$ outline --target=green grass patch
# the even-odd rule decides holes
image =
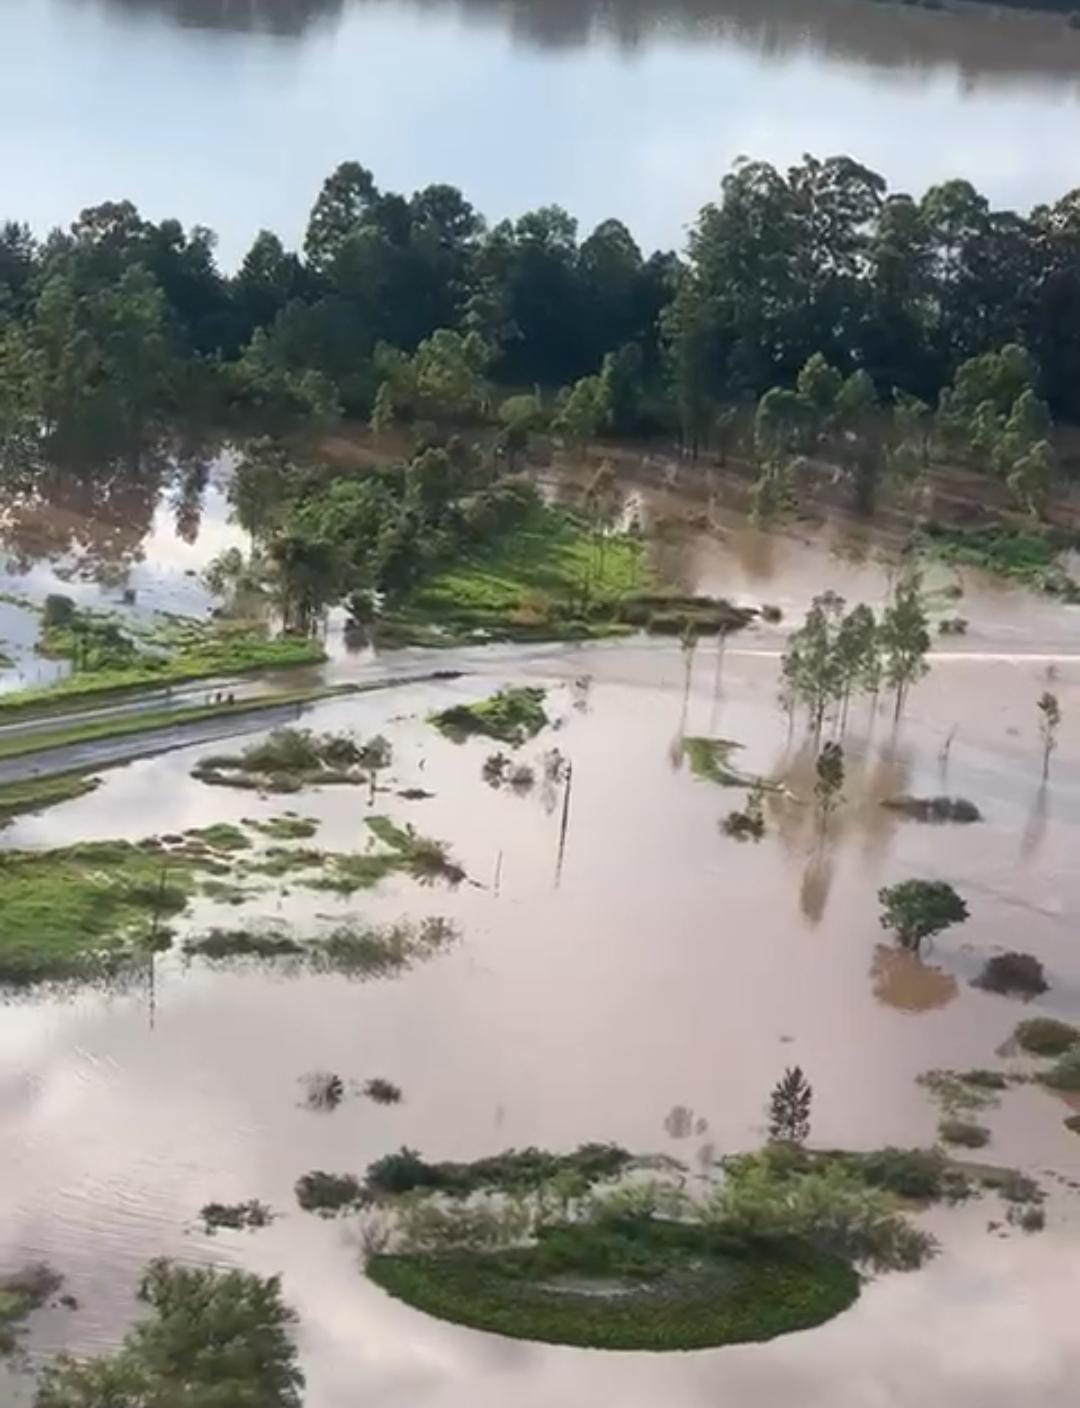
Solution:
[[[482,1190],[515,1193],[534,1191],[556,1179],[573,1181],[584,1190],[597,1182],[615,1178],[631,1163],[633,1155],[616,1144],[584,1144],[571,1153],[562,1155],[539,1149],[511,1150],[467,1163],[425,1161],[415,1151],[404,1148],[373,1163],[367,1170],[365,1186],[373,1195],[393,1195],[416,1191],[439,1192],[459,1197]]]
[[[84,843],[57,850],[0,852],[0,981],[16,984],[108,974],[126,962],[161,929],[167,919],[185,910],[203,862],[186,855],[167,854],[158,848],[118,841]]]
[[[32,778],[0,784],[0,826],[19,815],[39,812],[48,808],[90,794],[100,785],[100,778],[80,773],[69,773],[43,778]]]
[[[249,837],[235,824],[221,822],[198,828],[191,828],[184,832],[184,836],[193,839],[214,850],[227,851],[237,851],[250,848],[252,843]]]
[[[1080,1029],[1066,1022],[1044,1017],[1030,1019],[1019,1023],[1014,1032],[1014,1038],[1022,1050],[1038,1056],[1053,1057],[1060,1056],[1080,1042]]]
[[[367,781],[371,772],[388,766],[392,757],[390,744],[380,734],[360,745],[347,733],[316,735],[310,731],[290,727],[275,730],[266,738],[251,745],[238,754],[211,755],[201,759],[191,775],[209,785],[277,793],[294,792],[308,786],[357,785]]]
[[[243,824],[261,834],[275,840],[302,840],[311,839],[317,832],[319,823],[316,818],[296,815],[292,813],[286,813],[263,821],[244,817]]]
[[[1069,576],[1058,560],[1061,553],[1077,544],[1072,536],[1049,530],[1019,529],[998,525],[975,529],[961,529],[930,523],[923,530],[921,545],[924,550],[944,560],[978,567],[1024,583],[1072,603],[1080,602],[1080,585]]]
[[[542,1228],[535,1246],[490,1252],[373,1256],[367,1263],[368,1276],[392,1295],[439,1318],[516,1338],[615,1350],[686,1350],[763,1340],[823,1323],[848,1307],[858,1297],[859,1277],[846,1262],[796,1242],[737,1242],[716,1227],[629,1217],[613,1223],[558,1225]]]
[[[456,705],[432,715],[430,721],[445,735],[458,743],[473,735],[482,735],[517,747],[538,734],[549,722],[544,706],[546,691],[538,687],[504,688],[488,698],[469,705]]]
[[[462,556],[419,585],[384,617],[379,632],[398,642],[444,643],[477,635],[503,639],[545,639],[609,634],[627,629],[619,614],[620,605],[654,585],[640,542],[622,535],[607,535],[601,540],[584,521],[570,513],[537,505],[498,538]]]
[[[222,627],[213,632],[193,623],[171,653],[139,654],[128,664],[78,671],[48,685],[0,694],[0,715],[12,716],[66,705],[89,698],[122,695],[135,690],[178,684],[205,678],[225,677],[258,671],[324,663],[326,655],[318,641],[293,637],[270,639],[250,631],[234,631]]]

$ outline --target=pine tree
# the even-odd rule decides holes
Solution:
[[[788,1068],[771,1092],[769,1106],[769,1136],[772,1141],[802,1145],[809,1136],[812,1089],[800,1067]]]

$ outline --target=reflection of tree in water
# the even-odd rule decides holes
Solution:
[[[858,837],[866,855],[882,854],[898,827],[897,815],[882,805],[885,799],[907,793],[913,762],[911,751],[890,740],[881,750],[874,750],[869,739],[851,733],[842,740],[845,750],[845,775],[842,800],[830,820],[828,839],[830,851]],[[814,798],[818,750],[812,738],[804,737],[793,750],[786,748],[768,778],[783,789],[766,794],[770,823],[787,851],[802,855],[811,847],[817,849],[820,841]]]
[[[824,916],[832,881],[833,867],[831,859],[824,849],[819,849],[813,856],[805,868],[800,889],[800,908],[803,914],[811,925],[817,925]]]
[[[109,9],[134,16],[157,14],[185,28],[201,28],[231,32],[266,33],[287,36],[300,36],[317,23],[340,19],[343,13],[345,0],[103,0]]]
[[[871,971],[874,996],[883,1003],[900,1011],[918,1013],[944,1007],[958,995],[958,985],[955,977],[922,962],[916,954],[899,946],[882,944],[876,946]]]
[[[8,571],[27,572],[37,560],[66,556],[80,558],[81,570],[97,578],[113,580],[142,555],[142,544],[151,527],[161,481],[157,467],[134,472],[127,468],[81,470],[70,467],[45,466],[6,491],[0,519],[0,545],[9,555]]]
[[[170,486],[178,536],[190,544],[197,537],[212,448],[202,442],[167,439],[144,451],[136,468],[125,462],[87,465],[45,464],[22,472],[3,483],[3,506],[0,510],[0,546],[8,557],[8,572],[27,573],[37,561],[68,558],[71,570],[57,575],[78,575],[109,584],[122,582],[133,565],[143,559],[145,541],[153,527],[155,511],[162,492]]]
[[[1021,837],[1020,852],[1020,859],[1027,862],[1038,850],[1044,841],[1049,817],[1049,789],[1044,782],[1037,791]]]

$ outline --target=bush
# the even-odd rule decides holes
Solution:
[[[1074,1115],[1065,1119],[1064,1124],[1067,1129],[1075,1133],[1080,1134],[1080,1115]]]
[[[1002,995],[1036,996],[1048,990],[1049,985],[1046,981],[1043,966],[1039,960],[1028,954],[1017,952],[1009,952],[991,957],[985,964],[981,974],[973,981],[973,985]]]
[[[969,623],[967,619],[961,616],[955,616],[941,619],[938,624],[938,633],[943,636],[966,635]]]
[[[1035,1055],[1051,1057],[1061,1055],[1080,1041],[1080,1029],[1070,1024],[1056,1019],[1043,1017],[1030,1019],[1022,1022],[1015,1028],[1014,1039],[1023,1050]]]
[[[944,1142],[974,1149],[984,1147],[990,1142],[990,1131],[984,1127],[958,1118],[948,1118],[940,1122],[939,1134]]]
[[[400,1103],[402,1099],[402,1091],[398,1086],[391,1082],[381,1078],[372,1078],[366,1082],[363,1088],[364,1095],[376,1103],[386,1105]]]
[[[863,1178],[869,1185],[883,1189],[905,1198],[921,1201],[937,1200],[944,1195],[946,1187],[947,1161],[938,1149],[903,1149],[887,1147],[859,1157],[859,1165]]]
[[[887,809],[898,812],[913,819],[928,822],[946,822],[971,823],[980,821],[982,817],[978,807],[967,799],[942,796],[923,798],[907,796],[886,799],[882,804]]]
[[[1080,1044],[1077,1044],[1061,1055],[1051,1068],[1040,1077],[1045,1084],[1055,1089],[1067,1091],[1080,1091]]]
[[[363,1206],[367,1200],[367,1195],[359,1180],[352,1175],[329,1174],[322,1171],[314,1171],[302,1176],[294,1186],[299,1206],[306,1211],[330,1213]]]

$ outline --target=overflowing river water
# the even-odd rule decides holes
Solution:
[[[886,547],[851,533],[758,535],[733,518],[708,533],[684,530],[666,546],[688,584],[783,606],[785,620],[694,651],[666,642],[480,649],[438,659],[464,676],[320,703],[305,716],[311,728],[386,734],[395,751],[385,794],[338,787],[282,799],[207,787],[189,775],[204,745],[108,770],[98,792],[11,825],[2,844],[43,848],[89,838],[133,838],[293,809],[320,822],[315,846],[356,851],[374,809],[445,841],[470,878],[456,889],[395,877],[347,901],[279,882],[238,908],[199,899],[189,926],[283,919],[311,932],[347,915],[379,922],[445,915],[462,931],[456,947],[391,980],[223,971],[167,953],[125,992],[25,997],[0,1009],[0,1124],[6,1156],[0,1214],[0,1266],[42,1258],[61,1271],[80,1308],[38,1312],[26,1340],[32,1362],[63,1348],[90,1353],[115,1344],[130,1321],[138,1269],[160,1253],[282,1273],[286,1297],[298,1309],[308,1408],[406,1403],[421,1408],[673,1403],[808,1404],[815,1408],[924,1403],[961,1408],[1065,1408],[1079,1372],[1080,1139],[1065,1128],[1066,1103],[1038,1086],[1013,1087],[985,1117],[993,1138],[983,1157],[1036,1175],[1049,1192],[1045,1233],[989,1228],[994,1200],[931,1215],[944,1252],[924,1271],[872,1281],[852,1309],[822,1328],[758,1346],[662,1356],[577,1351],[515,1342],[443,1324],[389,1299],[361,1275],[356,1228],[300,1212],[292,1185],[307,1170],[356,1171],[404,1143],[431,1158],[473,1158],[511,1146],[566,1148],[595,1139],[702,1162],[762,1141],[765,1094],[786,1065],[800,1063],[814,1082],[814,1143],[855,1148],[932,1143],[938,1114],[915,1078],[927,1068],[989,1066],[1023,1014],[1079,1019],[1080,669],[1077,610],[965,574],[966,637],[936,652],[897,729],[888,705],[855,704],[848,723],[846,802],[822,844],[812,817],[812,760],[776,705],[778,656],[789,623],[824,586],[878,604],[894,567]],[[554,746],[574,763],[565,862],[557,869],[561,798],[491,789],[481,778],[486,742],[450,743],[427,722],[430,711],[520,682],[545,685],[554,726],[520,751],[534,765]],[[968,900],[972,917],[915,960],[891,947],[877,922],[879,886],[923,874],[947,876]],[[717,829],[741,795],[690,774],[679,741],[695,733],[738,741],[740,767],[783,779],[795,800],[769,806],[765,839],[742,846]],[[986,955],[1018,946],[1043,960],[1051,990],[1030,1006],[970,986]],[[394,1081],[405,1099],[391,1108],[350,1097],[332,1114],[305,1108],[300,1078],[313,1069]],[[967,827],[924,826],[881,808],[884,797],[944,792],[974,799],[985,820]],[[265,1231],[205,1236],[196,1216],[203,1202],[262,1198],[282,1216]],[[1034,701],[1051,680],[1065,716],[1049,786],[1043,787]],[[336,681],[425,664],[419,651],[376,662],[339,651],[325,672]],[[11,1375],[4,1402],[29,1402],[30,1379]],[[641,490],[645,513],[664,514],[672,499]],[[408,802],[397,793],[420,786],[433,796]],[[225,531],[209,515],[208,552]],[[146,560],[172,561],[164,542]]]

